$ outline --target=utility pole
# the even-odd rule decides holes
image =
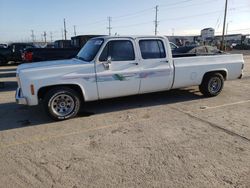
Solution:
[[[74,36],[76,36],[76,25],[72,26],[74,27]]]
[[[109,30],[109,35],[111,35],[111,28],[112,30],[111,24],[112,18],[110,17],[108,17],[108,25],[107,29]]]
[[[62,39],[63,41],[64,37],[64,33],[63,29],[61,29]]]
[[[158,10],[159,6],[157,5],[155,8],[155,22],[154,20],[155,26],[155,35],[157,35],[158,31],[158,22],[159,24],[158,19]]]
[[[50,37],[52,43],[53,41],[53,34],[54,33],[50,32]]]
[[[66,22],[64,17],[64,39],[67,40],[67,35],[66,32],[67,34],[66,26]]]
[[[225,40],[225,29],[226,23],[227,9],[228,0],[225,0],[225,6],[224,17],[223,28],[222,37],[221,46],[221,50],[225,50],[225,44],[224,46]]]
[[[34,44],[35,40],[34,30],[31,30],[31,35],[32,41]]]
[[[44,31],[44,35],[43,33],[45,44],[46,42],[46,34],[47,36],[46,31]]]

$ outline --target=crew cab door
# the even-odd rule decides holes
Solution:
[[[98,91],[99,95],[99,99],[109,98],[129,95],[138,94],[140,82],[138,61],[135,49],[135,44],[134,40],[123,38],[125,39],[112,39],[106,42],[102,49],[96,64],[96,74]]]
[[[140,76],[141,80],[140,89],[139,93],[144,93],[158,91],[166,90],[170,89],[173,81],[173,73],[174,69],[173,69],[171,61],[173,60],[168,56],[172,54],[167,54],[168,50],[170,50],[170,48],[165,44],[165,40],[160,38],[146,39],[140,38],[142,39],[137,39],[137,44],[139,45],[140,53],[140,60],[141,72]]]

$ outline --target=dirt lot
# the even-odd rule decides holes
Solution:
[[[61,187],[180,187],[250,187],[250,122],[249,118],[250,110],[250,56],[245,55],[245,76],[242,80],[230,81],[226,82],[224,90],[220,95],[214,98],[203,98],[196,87],[167,92],[128,97],[119,99],[90,103],[86,105],[87,112],[82,112],[78,118],[61,122],[52,122],[44,113],[41,107],[28,107],[16,105],[14,99],[16,85],[14,76],[15,67],[0,67],[0,81],[6,81],[5,88],[0,89],[0,187]]]

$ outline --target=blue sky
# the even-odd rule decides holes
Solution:
[[[50,32],[52,32],[53,40],[62,39],[63,18],[66,19],[68,34],[68,38],[73,35],[73,26],[76,25],[76,29],[77,35],[84,34],[108,34],[107,25],[108,24],[107,17],[112,16],[112,34],[116,33],[120,35],[126,35],[131,34],[135,35],[150,34],[154,34],[154,18],[155,14],[154,7],[159,4],[159,12],[158,16],[159,22],[159,34],[166,35],[180,35],[184,34],[186,35],[199,34],[201,29],[208,27],[212,27],[216,29],[217,34],[221,34],[223,22],[223,12],[225,0],[104,0],[100,1],[94,0],[9,0],[0,0],[0,42],[19,41],[26,41],[31,40],[31,31],[33,28],[36,40],[41,40],[41,34],[46,30],[48,41],[50,38]],[[228,11],[228,33],[250,33],[250,0],[229,0]]]

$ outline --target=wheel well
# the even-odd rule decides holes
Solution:
[[[214,71],[208,72],[204,74],[203,79],[208,76],[215,73],[220,73],[223,77],[225,81],[227,78],[227,72],[222,70],[218,71]]]
[[[50,90],[56,88],[64,87],[68,87],[68,88],[72,89],[78,93],[79,93],[83,100],[84,98],[84,96],[81,88],[80,87],[80,86],[73,84],[62,84],[64,85],[59,85],[47,86],[43,87],[38,90],[38,100],[40,100],[44,99],[46,93]]]

